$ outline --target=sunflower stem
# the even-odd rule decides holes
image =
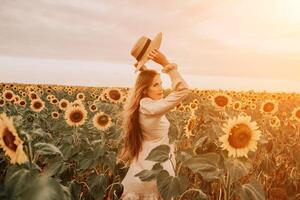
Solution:
[[[172,154],[170,154],[169,159],[172,165],[174,172],[176,173],[176,170],[174,164],[171,159],[172,158]],[[177,175],[178,174],[176,174],[176,175]]]
[[[30,137],[27,133],[26,135],[28,142],[28,147],[29,153],[28,157],[29,157],[30,170],[32,171],[32,167],[33,161],[32,162],[33,154],[32,150],[31,139]]]

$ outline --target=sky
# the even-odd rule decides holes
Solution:
[[[170,0],[132,1],[68,0],[61,1],[57,0],[0,0],[0,82],[14,82],[73,85],[132,87],[135,77],[133,64],[135,60],[130,54],[131,48],[142,35],[151,39],[159,32],[164,33],[160,50],[167,56],[170,61],[178,64],[179,70],[190,86],[196,88],[248,90],[289,91],[300,92],[300,0]],[[156,63],[151,61],[146,64],[149,68],[161,69]],[[169,86],[168,76],[162,75],[165,86]]]

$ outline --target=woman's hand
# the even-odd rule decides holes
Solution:
[[[169,65],[169,62],[166,57],[163,53],[156,49],[152,49],[154,50],[151,50],[148,56],[148,58],[153,60],[155,62],[159,64],[163,67],[167,65],[168,63]]]

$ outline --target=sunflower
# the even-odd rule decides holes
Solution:
[[[71,91],[69,91],[67,92],[69,96],[73,95],[73,92]]]
[[[176,109],[180,111],[180,112],[184,112],[185,108],[184,106],[181,106]]]
[[[245,156],[246,158],[248,153],[251,149],[251,151],[255,151],[257,147],[257,142],[261,136],[261,132],[258,128],[256,122],[251,122],[251,117],[246,115],[247,116],[240,115],[237,117],[232,118],[234,119],[230,119],[223,125],[222,129],[225,133],[225,134],[219,137],[219,141],[223,144],[221,144],[221,148],[228,151],[228,155],[230,156],[237,157],[242,157]]]
[[[80,100],[75,100],[75,101],[70,103],[69,106],[74,107],[81,106],[79,107],[84,107],[83,102]]]
[[[112,121],[111,117],[103,112],[100,112],[96,114],[93,118],[93,124],[98,130],[102,130],[102,131],[106,130],[112,125]]]
[[[292,112],[292,119],[297,120],[295,121],[300,122],[300,107],[295,108]]]
[[[280,126],[280,119],[276,116],[274,116],[269,119],[269,123],[272,128],[278,129]]]
[[[39,90],[38,93],[38,95],[42,96],[44,93],[44,91],[43,90]]]
[[[50,100],[56,97],[55,96],[50,94],[48,95],[46,96],[48,97],[46,97],[48,101],[52,101]]]
[[[26,86],[25,89],[25,91],[29,92],[27,93],[35,91],[35,87],[32,85],[28,86]]]
[[[93,112],[97,111],[97,108],[96,103],[95,105],[94,103],[90,105],[89,108],[91,112]]]
[[[72,106],[68,106],[68,108],[66,110],[64,117],[68,125],[73,126],[80,126],[84,124],[87,118],[87,112],[84,108],[83,106],[79,105],[76,105]]]
[[[195,104],[199,104],[199,103],[198,99],[194,99],[193,102]]]
[[[233,101],[232,108],[235,110],[240,111],[242,107],[242,105],[243,105],[241,101],[235,101],[234,103]]]
[[[14,98],[14,103],[17,104],[19,103],[20,99],[21,98],[17,95],[15,95]]]
[[[39,96],[34,92],[29,92],[28,97],[29,95],[30,100],[40,99],[39,98]]]
[[[2,95],[5,101],[13,101],[14,99],[14,95],[13,91],[9,90],[5,90]]]
[[[55,111],[51,113],[52,118],[54,119],[58,119],[59,117],[59,113],[56,111]]]
[[[69,105],[70,104],[68,100],[64,99],[61,99],[59,102],[59,108],[62,110],[66,110]]]
[[[31,103],[30,107],[33,111],[37,112],[41,112],[45,107],[45,103],[40,99],[35,99],[31,101]]]
[[[52,89],[49,89],[49,88],[45,91],[48,93],[52,93]]]
[[[0,99],[0,107],[3,107],[5,105],[5,101],[1,98]]]
[[[278,110],[278,102],[274,100],[265,100],[262,104],[261,109],[260,107],[260,112],[265,115],[271,115],[277,112]]]
[[[101,101],[105,101],[106,100],[105,93],[104,92],[100,94],[97,100],[101,102]]]
[[[231,101],[231,97],[229,95],[222,93],[216,93],[216,94],[212,96],[212,103],[216,109],[223,109],[227,106],[230,105]]]
[[[185,136],[185,137],[189,139],[192,136],[194,136],[194,132],[193,134],[192,131],[195,127],[196,125],[196,117],[197,116],[193,115],[188,119],[187,123],[184,128]]]
[[[189,104],[189,106],[191,109],[192,110],[197,110],[198,109],[198,105],[196,103],[192,102]]]
[[[50,103],[54,105],[58,105],[59,102],[57,98],[52,98],[50,102]]]
[[[28,160],[27,156],[23,150],[23,142],[19,137],[13,124],[12,118],[8,118],[5,114],[1,114],[0,117],[0,147],[5,151],[5,155],[9,156],[11,164],[15,164],[16,163],[21,164],[27,161],[29,161]]]
[[[251,110],[255,110],[257,107],[255,103],[250,103],[250,108]]]
[[[83,93],[79,93],[76,95],[76,99],[84,101],[85,99],[85,94]]]
[[[120,89],[116,88],[107,88],[104,93],[104,94],[106,98],[107,99],[111,102],[114,103],[118,103],[122,102],[123,98],[123,95]]]
[[[90,95],[92,98],[96,98],[96,94],[95,93],[91,93]]]
[[[26,101],[24,99],[20,99],[19,104],[20,105],[23,107],[27,106],[26,105]]]

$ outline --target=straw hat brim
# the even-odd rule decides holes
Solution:
[[[140,60],[140,61],[137,62],[138,64],[136,68],[136,70],[140,70],[141,67],[149,60],[148,56],[150,52],[154,49],[159,49],[161,44],[162,37],[162,33],[161,32],[157,34],[151,42],[148,48]]]

